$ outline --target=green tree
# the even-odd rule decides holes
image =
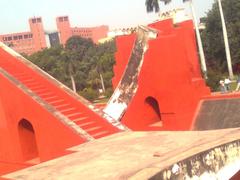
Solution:
[[[69,38],[66,43],[66,51],[67,59],[65,63],[66,63],[66,72],[68,73],[72,83],[72,88],[75,93],[77,91],[76,84],[74,76],[77,75],[77,66],[79,63],[79,62],[83,61],[85,55],[89,48],[93,47],[94,45],[93,41],[90,39],[86,39],[79,36],[74,36],[70,38]]]
[[[160,9],[159,2],[164,2],[162,3],[167,4],[171,2],[171,0],[146,0],[145,3],[147,12],[159,12]]]
[[[65,71],[63,62],[65,61],[65,56],[63,56],[64,48],[61,46],[56,46],[58,47],[54,47],[47,49],[45,49],[36,53],[35,53],[30,56],[28,56],[28,59],[45,71],[63,83],[67,85],[69,85],[68,81],[68,77]]]
[[[225,52],[224,47],[224,43],[222,33],[222,29],[221,22],[218,5],[216,1],[213,5],[212,9],[207,13],[206,24],[206,28],[203,32],[204,44],[206,51],[206,55],[208,62],[210,66],[214,65],[218,65],[220,68],[222,72],[227,72],[227,64]],[[240,50],[239,52],[240,44],[240,35],[239,37],[240,29],[240,14],[239,10],[240,6],[240,1],[238,0],[232,0],[230,1],[226,0],[222,0],[224,14],[229,37],[229,42],[231,51],[232,61],[233,64],[240,62]]]
[[[108,42],[103,44],[93,44],[92,40],[85,39],[78,37],[71,37],[68,41],[65,47],[61,46],[45,49],[30,56],[29,57],[30,60],[51,75],[72,89],[73,83],[77,92],[78,92],[86,98],[92,100],[98,97],[99,92],[99,88],[101,88],[101,82],[100,73],[102,76],[107,90],[106,92],[109,97],[112,92],[112,87],[111,80],[113,76],[113,66],[115,62],[114,56],[115,50],[115,41]]]

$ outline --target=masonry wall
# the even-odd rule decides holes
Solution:
[[[66,41],[72,36],[80,36],[84,38],[88,38],[92,39],[94,43],[98,43],[99,40],[107,37],[108,35],[109,27],[104,25],[100,26],[92,27],[71,27],[70,23],[69,18],[68,16],[60,16],[59,18],[58,16],[56,20],[58,31],[60,34],[60,40],[61,44],[66,44]]]
[[[47,48],[47,43],[45,38],[45,32],[42,19],[41,17],[33,17],[35,18],[30,18],[29,21],[30,31],[24,32],[15,33],[7,34],[0,35],[0,41],[4,43],[19,53],[23,53],[29,55],[30,55],[45,48]],[[94,43],[98,43],[99,40],[107,37],[108,35],[109,27],[104,25],[95,27],[71,27],[70,23],[69,18],[68,16],[61,16],[56,18],[57,32],[58,30],[60,44],[61,44],[65,45],[67,41],[70,37],[74,35],[92,39]]]
[[[33,18],[29,19],[29,21],[30,29],[33,35],[34,48],[34,52],[40,51],[41,50],[47,47],[45,36],[43,25],[41,17],[36,17],[38,18]]]
[[[60,43],[65,45],[67,40],[73,35],[72,32],[70,25],[69,18],[66,16],[60,16],[62,17],[57,17],[56,20],[57,28],[60,35]]]
[[[7,45],[16,51],[20,53],[31,54],[35,51],[34,41],[33,40],[33,36],[32,32],[23,32],[21,33],[16,33],[10,34],[0,35],[0,41],[4,42]]]
[[[0,41],[4,42],[7,45],[19,53],[24,53],[28,55],[33,54],[33,53],[41,50],[47,47],[45,37],[44,29],[42,21],[43,20],[39,17],[36,17],[29,19],[30,32],[24,32],[8,34],[0,35]]]

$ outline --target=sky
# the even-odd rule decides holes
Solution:
[[[73,27],[77,26],[82,27],[104,25],[109,25],[110,29],[125,27],[132,27],[141,24],[147,24],[157,19],[157,14],[153,13],[147,14],[145,8],[145,0],[0,0],[1,13],[0,20],[1,27],[0,30],[0,34],[29,31],[28,19],[31,17],[41,16],[44,24],[44,29],[52,31],[52,30],[56,30],[56,24],[55,20],[57,16],[68,15],[70,19],[71,26]],[[212,7],[214,0],[193,0],[197,15],[199,17],[205,16],[207,11]],[[182,3],[182,0],[172,0],[173,2],[166,6],[160,3],[160,7],[163,11],[178,7],[184,7],[189,9],[189,3]]]

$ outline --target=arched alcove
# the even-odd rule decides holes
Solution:
[[[159,123],[161,124],[162,120],[161,122],[161,115],[159,106],[158,101],[154,98],[150,96],[145,99],[145,101],[146,109],[145,109],[148,121],[149,121],[148,123],[149,125]]]
[[[31,123],[27,120],[26,119],[22,119],[19,123],[18,125],[19,137],[21,148],[24,160],[30,160],[38,157],[38,150],[37,145],[34,128],[33,127]]]

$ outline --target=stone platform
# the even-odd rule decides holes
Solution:
[[[126,132],[120,133],[91,142],[74,147],[70,149],[74,153],[16,172],[3,176],[5,178],[21,180],[36,179],[40,180],[55,179],[86,179],[90,180],[95,179],[154,179],[173,177],[191,176],[202,175],[207,171],[211,171],[217,175],[220,169],[235,163],[235,171],[230,173],[236,173],[240,168],[236,163],[240,163],[240,151],[239,147],[240,135],[240,128],[235,129],[230,129],[209,131],[167,132]],[[213,165],[219,167],[214,170],[210,169]]]

